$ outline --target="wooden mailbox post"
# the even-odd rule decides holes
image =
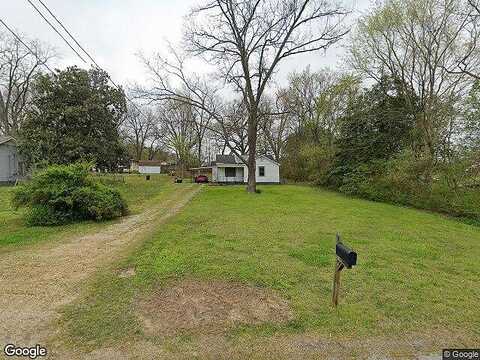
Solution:
[[[332,302],[334,307],[338,306],[338,302],[340,283],[340,276],[341,272],[345,267],[349,269],[357,263],[357,254],[348,247],[341,242],[340,236],[337,232],[336,239],[336,260],[334,277],[333,288]]]

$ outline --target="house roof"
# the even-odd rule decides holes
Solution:
[[[279,163],[273,159],[274,158],[268,155],[259,155],[261,156],[257,156],[257,160],[259,158],[263,158],[268,160],[273,163],[279,165]]]
[[[247,162],[248,155],[247,154],[243,155],[241,155],[241,159],[237,159],[234,154],[225,155],[217,154],[216,157],[216,161],[210,162],[212,163],[205,165],[210,167],[215,166],[219,164],[243,164]],[[274,164],[278,165],[280,164],[271,157],[267,155],[260,155],[255,158],[258,159],[263,158],[273,163]]]
[[[261,158],[265,159],[277,165],[279,165],[280,164],[271,157],[272,156],[266,155],[257,155],[256,158],[257,160]],[[248,154],[244,155],[242,155],[243,160],[246,162],[248,161]]]
[[[218,165],[218,163],[227,164],[235,164],[237,163],[234,155],[232,154],[225,155],[219,154],[216,155],[216,161],[215,161]]]
[[[0,136],[0,144],[4,144],[5,143],[13,140],[14,142],[15,140],[16,139],[10,136]]]

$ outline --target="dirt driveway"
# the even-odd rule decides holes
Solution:
[[[193,184],[180,187],[160,203],[140,214],[127,217],[118,223],[110,225],[99,232],[71,238],[52,244],[45,243],[40,245],[7,253],[0,255],[0,345],[11,343],[21,346],[44,344],[54,330],[51,325],[59,316],[57,311],[61,306],[71,302],[80,294],[84,281],[98,269],[116,259],[144,238],[161,224],[176,213],[192,199],[201,187]]]

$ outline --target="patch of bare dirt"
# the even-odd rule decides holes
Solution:
[[[139,300],[137,305],[139,316],[143,321],[146,334],[154,336],[170,336],[185,331],[198,331],[203,334],[210,333],[220,333],[239,324],[246,324],[255,325],[265,323],[284,323],[294,318],[287,302],[268,289],[256,288],[244,284],[220,281],[184,280],[170,287],[165,287],[156,291],[147,299]]]

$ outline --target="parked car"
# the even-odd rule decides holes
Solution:
[[[208,177],[204,175],[199,175],[195,177],[195,183],[208,183]]]

